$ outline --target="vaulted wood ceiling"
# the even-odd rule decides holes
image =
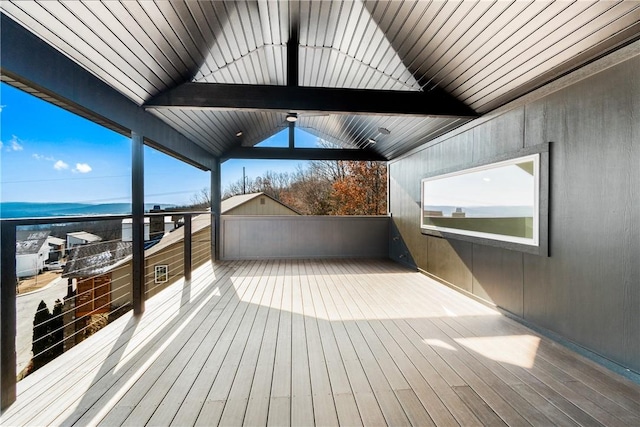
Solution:
[[[300,115],[295,126],[344,147],[367,148],[389,160],[472,119],[504,104],[639,37],[640,33],[640,2],[636,1],[312,1],[56,1],[3,0],[1,11],[116,90],[157,117],[215,156],[223,158],[239,146],[250,147],[289,126],[284,118],[291,111]],[[338,112],[331,106],[342,99],[349,108]],[[233,89],[233,95],[220,95],[224,84]],[[277,86],[272,92],[259,92],[264,85]],[[336,91],[308,92],[312,88],[332,88]],[[303,102],[310,92],[315,102]],[[254,96],[256,104],[244,102]],[[358,90],[371,90],[363,97]]]

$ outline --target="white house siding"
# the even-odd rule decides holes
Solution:
[[[16,270],[18,278],[33,276],[44,269],[44,263],[48,256],[49,249],[47,245],[43,245],[37,253],[18,255],[16,257]]]

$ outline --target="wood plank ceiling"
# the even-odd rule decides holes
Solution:
[[[310,87],[424,92],[439,89],[478,114],[484,114],[640,36],[640,1],[464,1],[225,1],[53,1],[3,0],[1,11],[140,106],[184,83],[264,85],[288,85],[287,45],[294,29],[297,33],[298,85]],[[390,160],[472,119],[467,115],[347,114],[343,113],[313,114],[298,110],[299,119],[295,126],[343,147],[368,148]],[[223,156],[237,146],[252,146],[287,127],[285,109],[251,110],[173,107],[169,108],[149,107],[149,111],[216,156]]]

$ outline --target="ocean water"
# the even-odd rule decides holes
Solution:
[[[0,218],[4,219],[11,218],[33,218],[40,217],[73,216],[107,215],[114,214],[131,214],[131,203],[125,203],[93,204],[71,203],[44,203],[22,202],[4,202],[0,204]],[[174,207],[174,205],[164,204],[151,204],[145,204],[145,210],[150,210],[156,205],[160,205],[161,208]]]

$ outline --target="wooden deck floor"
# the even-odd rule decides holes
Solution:
[[[17,402],[0,417],[0,425],[296,425],[514,425],[588,425],[625,426],[640,425],[640,387],[540,336],[496,312],[424,276],[387,261],[304,261],[229,262],[203,266],[194,273],[191,287],[179,282],[147,302],[147,310],[141,318],[126,315],[20,383]]]

